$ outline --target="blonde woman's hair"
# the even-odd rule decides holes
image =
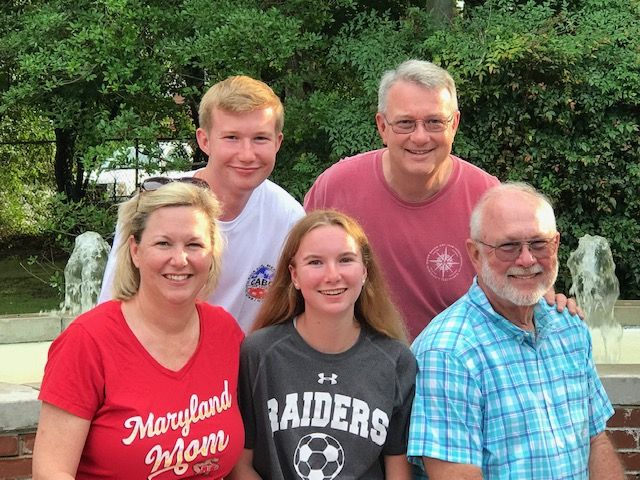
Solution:
[[[140,274],[131,257],[128,238],[133,237],[138,244],[147,225],[150,215],[158,209],[167,207],[188,206],[193,207],[205,214],[210,223],[210,239],[212,243],[212,262],[207,281],[199,295],[207,296],[215,287],[220,273],[221,255],[223,247],[223,241],[216,223],[221,211],[219,203],[214,195],[209,189],[182,182],[171,182],[155,190],[142,192],[120,205],[118,213],[118,226],[123,240],[116,251],[116,261],[114,279],[112,290],[113,298],[126,300],[137,294],[140,284]]]
[[[210,87],[201,100],[199,107],[199,122],[202,129],[208,132],[212,125],[212,111],[216,108],[229,112],[239,113],[271,108],[275,111],[275,133],[281,133],[284,125],[284,108],[279,98],[267,84],[263,82],[250,77],[242,76],[232,76]]]
[[[354,311],[356,319],[362,324],[385,336],[407,342],[406,329],[400,315],[390,299],[387,287],[369,242],[361,226],[351,217],[333,210],[316,210],[308,214],[297,222],[292,228],[283,247],[273,280],[252,328],[253,331],[272,325],[284,323],[305,311],[305,302],[301,292],[294,287],[288,267],[294,264],[294,258],[305,235],[316,228],[323,226],[338,226],[354,239],[360,250],[367,275],[361,293],[356,302]]]

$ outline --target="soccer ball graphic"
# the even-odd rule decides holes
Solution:
[[[315,433],[304,436],[300,441],[297,446],[294,457],[294,465],[297,473],[304,480],[332,480],[337,477],[344,465],[344,450],[338,441],[331,436],[323,433]]]

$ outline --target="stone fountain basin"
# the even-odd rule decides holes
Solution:
[[[620,360],[615,363],[622,364],[640,364],[640,301],[631,301],[625,300],[616,302],[615,311],[615,318],[619,321],[623,328],[623,336],[620,348]],[[594,357],[597,363],[609,363],[603,360],[605,357],[604,340],[598,328],[591,331],[592,338]]]
[[[0,316],[0,382],[21,384],[28,383],[37,383],[41,381],[44,365],[46,361],[48,349],[52,341],[67,327],[74,317],[64,316],[57,312],[14,315]]]
[[[47,313],[0,316],[0,383],[11,384],[40,384],[50,342],[74,319],[55,313]],[[613,403],[622,404],[636,404],[640,398],[640,300],[620,300],[616,303],[615,314],[625,331],[622,349],[622,362],[618,364],[598,364],[598,371]],[[596,338],[594,338],[594,352],[600,347]]]

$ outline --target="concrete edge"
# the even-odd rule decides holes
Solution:
[[[640,405],[640,364],[600,364],[595,366],[600,378],[612,404],[619,405]]]
[[[0,382],[0,432],[4,433],[9,431],[31,429],[37,427],[40,411],[40,401],[38,400],[39,388],[39,384],[19,385]]]

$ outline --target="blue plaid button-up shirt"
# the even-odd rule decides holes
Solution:
[[[603,431],[613,410],[596,372],[592,358],[590,334],[582,321],[566,312],[561,314],[541,300],[534,310],[536,333],[523,331],[494,311],[475,279],[468,293],[433,320],[411,345],[419,366],[410,428],[408,455],[414,464],[422,465],[421,457],[425,456],[456,463],[473,464],[481,467],[485,479],[587,480],[590,438]]]

